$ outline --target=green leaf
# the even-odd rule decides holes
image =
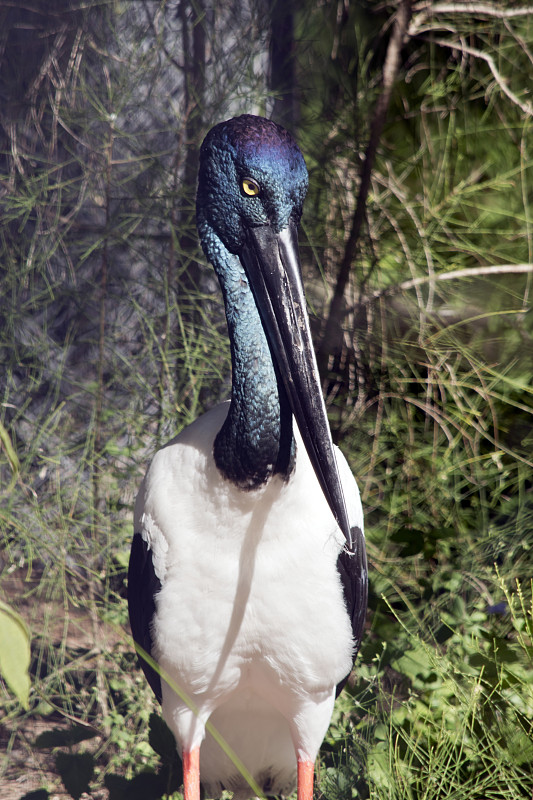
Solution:
[[[30,636],[28,627],[18,613],[5,603],[0,600],[0,673],[11,690],[25,709],[29,707],[30,680],[28,671],[30,662]]]
[[[407,651],[400,657],[394,660],[392,663],[393,668],[399,672],[407,676],[412,680],[422,677],[426,677],[431,674],[431,664],[426,649],[420,646],[418,646]]]
[[[59,751],[56,756],[55,763],[65,788],[74,799],[78,800],[84,792],[89,792],[90,784],[94,770],[94,757],[89,753],[70,754]]]
[[[13,474],[11,482],[7,491],[8,495],[15,483],[20,469],[20,463],[15,449],[8,432],[0,420],[0,443],[3,447],[6,453]]]

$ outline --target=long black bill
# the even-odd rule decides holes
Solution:
[[[299,258],[296,223],[292,222],[278,234],[269,225],[248,229],[246,242],[240,255],[246,270],[272,353],[275,359],[286,390],[291,408],[298,425],[308,454],[323,491],[335,518],[344,535],[349,550],[353,550],[353,541],[320,384],[307,313]]]

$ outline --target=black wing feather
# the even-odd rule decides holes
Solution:
[[[342,581],[345,603],[351,620],[354,643],[354,661],[360,646],[364,629],[368,597],[368,579],[367,562],[364,535],[359,527],[352,527],[352,534],[354,545],[354,552],[341,551],[337,561],[337,567]],[[336,696],[341,692],[348,679],[349,674],[337,685]]]
[[[151,625],[155,612],[155,595],[161,590],[161,583],[154,570],[151,551],[147,543],[142,537],[140,533],[135,533],[132,542],[128,573],[128,601],[130,624],[134,641],[142,647],[145,652],[151,655],[152,649]],[[148,682],[160,704],[162,700],[161,681],[159,674],[139,654],[138,659]]]

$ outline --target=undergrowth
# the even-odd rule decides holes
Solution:
[[[230,358],[221,302],[212,272],[199,253],[194,226],[194,185],[198,144],[210,124],[240,111],[256,111],[268,105],[263,81],[266,27],[252,3],[241,30],[241,5],[224,4],[214,17],[186,3],[84,4],[38,28],[38,1],[20,7],[0,2],[8,45],[14,35],[22,89],[10,69],[0,73],[3,94],[14,100],[0,107],[0,270],[0,588],[2,600],[28,624],[31,637],[31,686],[24,709],[10,685],[0,686],[1,794],[13,800],[57,797],[130,800],[180,796],[180,763],[136,660],[127,625],[126,578],[134,495],[156,448],[229,393]],[[530,69],[531,15],[493,19],[485,13],[446,17],[450,47],[429,38],[425,7],[416,11],[421,35],[411,32],[372,174],[363,230],[338,326],[342,343],[323,358],[326,395],[333,431],[360,485],[365,515],[370,571],[369,623],[353,675],[339,699],[318,765],[316,797],[332,800],[530,800],[533,791],[532,676],[533,475],[531,263],[533,254],[531,120],[519,81]],[[300,243],[318,341],[349,232],[394,4],[327,4],[303,6],[297,16],[302,143],[312,176]],[[180,56],[202,29],[206,73]],[[504,71],[507,93],[500,92],[494,69]],[[493,61],[472,55],[481,48]]]

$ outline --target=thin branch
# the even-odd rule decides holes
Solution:
[[[403,0],[397,10],[383,68],[383,89],[377,101],[370,132],[369,140],[362,169],[360,186],[350,234],[346,245],[343,259],[339,269],[335,288],[318,355],[322,366],[335,348],[336,329],[342,316],[342,308],[346,288],[358,248],[361,229],[365,216],[367,199],[370,186],[371,175],[379,142],[386,118],[392,92],[400,64],[401,51],[411,16],[411,0]]]
[[[533,13],[533,7],[501,8],[503,7],[490,3],[465,2],[457,3],[441,3],[425,2],[415,6],[416,15],[412,18],[408,33],[411,37],[419,34],[425,21],[440,14],[467,14],[471,16],[486,17],[505,19],[527,16]]]
[[[431,37],[430,41],[433,43],[449,49],[457,50],[462,53],[469,54],[485,61],[488,65],[494,78],[506,96],[528,116],[533,117],[533,107],[529,102],[524,103],[519,98],[508,86],[498,69],[492,56],[478,49],[456,41],[450,41],[445,39],[435,38]]]
[[[502,274],[516,274],[533,273],[533,263],[524,263],[515,265],[511,264],[486,266],[462,269],[430,275],[426,275],[407,280],[399,284],[375,291],[370,295],[369,299],[373,300],[378,299],[384,296],[394,294],[429,283],[481,276],[486,276]]]

